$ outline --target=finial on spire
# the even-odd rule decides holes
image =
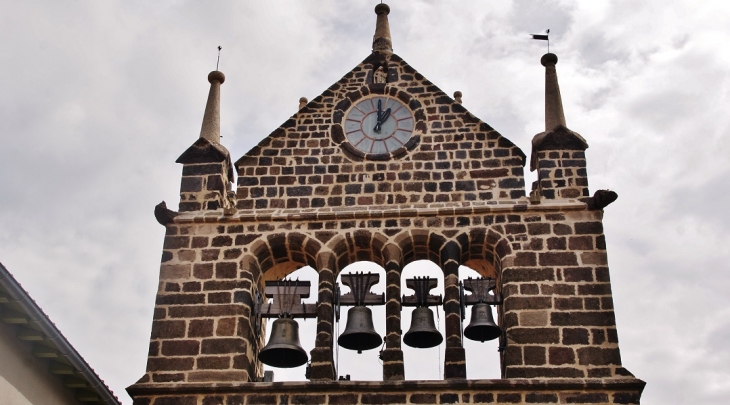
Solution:
[[[461,91],[455,91],[453,95],[454,97],[455,102],[459,104],[462,104],[462,97],[463,95]]]
[[[558,57],[552,53],[547,53],[541,57],[541,63],[546,69],[545,94],[545,132],[550,131],[559,125],[566,126],[566,122],[564,114],[562,102],[555,65],[558,63]]]
[[[225,80],[225,76],[222,72],[215,70],[208,75],[208,80],[211,84],[208,98],[205,110],[200,134],[200,138],[204,138],[215,144],[220,144],[220,86]]]
[[[375,34],[373,38],[373,43],[372,47],[373,51],[389,53],[393,53],[388,17],[390,10],[389,5],[381,3],[375,6],[375,12],[377,17]]]
[[[218,71],[219,67],[220,55],[222,48],[223,47],[219,46],[217,47],[218,51],[218,54],[216,66],[216,71]]]

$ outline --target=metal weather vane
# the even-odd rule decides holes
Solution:
[[[531,34],[532,38],[532,39],[539,40],[543,40],[547,41],[548,50],[548,54],[550,52],[549,49],[549,34],[550,30],[548,28],[545,32],[545,34]]]

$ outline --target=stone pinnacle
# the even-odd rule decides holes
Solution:
[[[566,122],[564,114],[561,96],[558,81],[555,65],[557,64],[558,58],[554,53],[547,53],[541,57],[541,63],[546,69],[545,94],[545,132],[550,131],[559,125],[566,126]]]
[[[205,110],[200,134],[200,138],[204,138],[215,144],[220,144],[220,86],[225,81],[225,77],[223,73],[217,70],[212,72],[208,76],[208,80],[211,84],[207,102]]]
[[[373,51],[377,51],[387,53],[393,53],[388,17],[391,8],[386,4],[381,3],[375,6],[375,13],[377,14],[376,29],[374,34],[372,47]]]

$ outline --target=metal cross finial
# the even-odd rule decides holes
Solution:
[[[218,51],[218,54],[216,66],[216,71],[218,70],[220,58],[220,53],[222,49],[222,47],[220,46],[217,47]]]

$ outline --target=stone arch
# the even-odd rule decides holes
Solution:
[[[278,232],[258,239],[250,248],[251,253],[256,260],[259,271],[263,274],[265,279],[280,279],[301,267],[308,266],[317,267],[317,256],[322,246],[317,240],[299,232]]]
[[[420,260],[428,260],[440,265],[441,248],[447,241],[446,237],[438,233],[424,229],[413,229],[402,232],[394,237],[394,242],[400,249],[402,253],[403,261],[404,266],[412,262]]]
[[[471,268],[486,277],[493,277],[499,281],[501,278],[501,271],[503,267],[503,261],[512,251],[509,242],[506,238],[498,229],[490,228],[474,228],[459,235],[455,238],[459,240],[462,247],[461,264]]]
[[[363,229],[359,229],[351,232],[336,236],[328,242],[326,247],[331,251],[336,261],[334,270],[335,272],[335,277],[347,266],[358,261],[370,261],[375,263],[384,268],[386,263],[384,256],[384,251],[386,246],[389,242],[388,237],[382,233]]]

